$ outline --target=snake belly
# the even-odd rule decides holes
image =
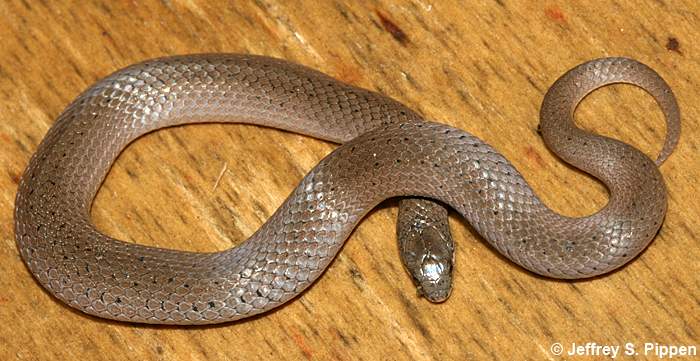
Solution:
[[[662,225],[667,203],[664,181],[657,167],[672,152],[680,133],[680,117],[675,98],[666,83],[651,68],[629,58],[603,58],[581,64],[558,79],[546,94],[542,107],[540,124],[545,143],[565,161],[593,175],[607,186],[611,196],[606,206],[591,216],[573,218],[560,215],[545,206],[510,162],[479,138],[449,126],[425,121],[399,103],[376,93],[350,86],[311,69],[285,61],[252,55],[204,54],[155,59],[122,69],[90,87],[65,109],[45,136],[20,180],[15,209],[15,233],[20,254],[33,275],[46,290],[70,306],[94,316],[131,322],[177,324],[219,323],[248,317],[280,306],[310,286],[329,265],[353,229],[372,208],[387,198],[402,196],[424,197],[445,203],[465,218],[492,247],[517,264],[540,275],[569,279],[596,276],[624,265],[647,246]],[[232,249],[210,253],[198,253],[150,247],[116,240],[97,231],[90,220],[91,203],[115,159],[128,144],[143,134],[165,127],[202,122],[253,123],[343,143],[309,172],[280,207],[251,237]],[[574,108],[591,91],[606,84],[622,82],[638,85],[653,95],[667,119],[667,138],[657,163],[627,144],[576,128],[573,119]]]

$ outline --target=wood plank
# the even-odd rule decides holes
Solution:
[[[448,1],[291,1],[219,2],[185,0],[130,2],[9,0],[0,2],[0,274],[0,359],[39,360],[145,360],[332,359],[336,360],[561,359],[550,352],[552,343],[635,344],[642,359],[644,342],[700,346],[700,275],[697,222],[700,208],[695,198],[698,175],[699,103],[699,3],[692,1],[521,2],[500,0],[470,5]],[[278,311],[244,322],[193,328],[133,325],[89,318],[60,304],[36,284],[20,259],[14,241],[12,214],[18,179],[36,146],[62,109],[87,86],[123,66],[152,57],[199,52],[240,52],[274,56],[306,64],[348,82],[390,95],[430,118],[467,130],[499,149],[520,170],[547,204],[566,215],[586,215],[605,205],[606,190],[592,178],[565,165],[546,149],[535,131],[542,94],[557,77],[572,66],[595,57],[618,55],[634,57],[655,68],[673,86],[683,113],[683,136],[675,153],[662,168],[671,198],[665,225],[651,246],[629,266],[604,277],[574,283],[545,279],[518,268],[489,248],[464,221],[452,216],[451,223],[458,244],[455,289],[450,300],[438,306],[419,298],[399,261],[395,236],[396,201],[385,203],[363,221],[324,276],[306,293]],[[252,126],[211,124],[175,128],[153,133],[137,141],[122,154],[103,186],[92,209],[98,228],[111,236],[145,244],[199,251],[225,250],[246,238],[271,215],[306,172],[336,145],[292,134]],[[581,106],[576,116],[582,127],[624,140],[653,156],[660,150],[664,133],[663,117],[650,96],[631,86],[612,86],[592,94]]]

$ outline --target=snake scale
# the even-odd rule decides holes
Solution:
[[[672,152],[680,136],[680,115],[674,95],[661,77],[647,66],[628,58],[601,58],[581,64],[558,79],[547,92],[541,108],[540,130],[546,145],[563,160],[601,180],[611,193],[607,205],[592,215],[576,218],[560,215],[543,204],[517,170],[493,148],[465,131],[425,120],[401,104],[383,95],[348,85],[307,67],[268,57],[228,54],[201,54],[149,60],[118,71],[90,87],[65,109],[43,139],[21,178],[15,203],[15,237],[22,258],[38,282],[58,299],[83,312],[99,317],[133,322],[175,324],[219,323],[252,316],[282,305],[311,285],[326,269],[354,228],[371,209],[388,197],[425,197],[402,202],[400,224],[411,233],[430,220],[447,228],[445,204],[463,216],[491,246],[513,262],[542,276],[570,279],[601,275],[625,264],[646,248],[661,226],[667,207],[666,189],[658,167]],[[164,127],[201,122],[251,123],[295,132],[343,144],[314,167],[271,217],[251,237],[238,246],[220,252],[198,253],[157,248],[115,240],[97,231],[89,219],[92,201],[115,159],[128,144],[144,134]],[[656,163],[628,144],[576,128],[573,118],[574,109],[590,91],[610,83],[630,83],[643,88],[655,98],[665,116],[667,131],[665,143]],[[401,246],[406,266],[432,278],[434,286],[448,278],[452,266],[430,256],[442,253],[450,257],[453,246],[421,240],[424,252],[414,243]],[[439,301],[448,295],[443,292],[434,297]],[[428,214],[413,214],[418,207]]]

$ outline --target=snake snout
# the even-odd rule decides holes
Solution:
[[[421,272],[418,277],[414,277],[418,288],[419,294],[431,302],[436,303],[444,302],[450,295],[452,287],[451,272],[451,264],[443,262],[433,257],[428,256],[423,262],[420,268]]]

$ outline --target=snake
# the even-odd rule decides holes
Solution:
[[[277,308],[302,293],[324,273],[359,222],[377,205],[387,199],[401,197],[398,226],[401,258],[418,287],[429,298],[440,303],[449,295],[455,253],[447,220],[449,208],[463,217],[490,246],[514,264],[544,277],[578,280],[607,273],[626,264],[646,248],[659,231],[667,211],[667,191],[659,167],[674,150],[680,135],[680,110],[669,85],[651,68],[631,58],[614,57],[589,60],[564,73],[546,92],[540,111],[539,131],[545,143],[560,159],[602,181],[609,193],[608,203],[593,214],[576,218],[559,214],[543,203],[517,169],[494,148],[468,132],[428,120],[390,97],[344,83],[303,65],[264,56],[241,54],[192,54],[148,60],[117,71],[89,87],[60,114],[39,145],[20,179],[15,202],[14,220],[16,243],[22,259],[37,282],[58,300],[89,315],[127,322],[186,325],[219,323],[247,318]],[[164,127],[209,123],[247,123],[285,130],[341,144],[308,172],[279,208],[253,235],[235,247],[216,252],[193,252],[147,246],[115,239],[98,231],[90,219],[92,202],[116,158],[135,139]],[[590,132],[575,125],[575,108],[591,91],[615,82],[639,86],[653,97],[665,116],[666,138],[656,161],[627,143]]]

